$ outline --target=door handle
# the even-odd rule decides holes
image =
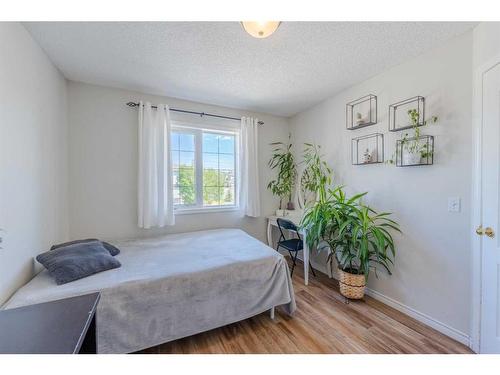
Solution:
[[[490,238],[494,238],[495,234],[493,229],[490,227],[486,227],[484,230],[481,224],[480,226],[476,228],[476,234],[481,236],[484,235],[488,236]]]

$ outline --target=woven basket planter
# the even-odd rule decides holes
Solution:
[[[364,296],[366,284],[365,276],[363,275],[353,274],[345,272],[339,269],[339,282],[340,290],[341,294],[347,298],[352,299],[362,299]]]

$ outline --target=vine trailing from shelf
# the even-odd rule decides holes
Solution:
[[[419,119],[420,115],[418,111],[414,108],[407,111],[407,112],[410,119],[411,127],[413,131],[413,135],[411,137],[409,133],[404,133],[401,140],[401,144],[405,152],[410,155],[419,155],[420,158],[428,158],[433,156],[434,151],[430,149],[428,143],[422,144],[420,139],[421,135],[421,131],[420,127],[435,123],[439,120],[437,116],[433,116],[428,120],[424,120],[420,126],[419,123]],[[389,164],[395,164],[395,153],[387,162]]]

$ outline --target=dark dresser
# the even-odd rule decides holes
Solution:
[[[17,308],[0,311],[0,354],[64,354],[97,353],[96,318],[96,311],[100,296],[99,292],[85,295]]]

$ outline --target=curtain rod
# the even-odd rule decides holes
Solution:
[[[198,115],[201,117],[205,116],[219,118],[233,120],[237,121],[241,121],[241,119],[239,118],[220,115],[201,112],[198,112],[186,110],[171,108],[170,107],[170,111],[172,111],[182,113]],[[134,108],[139,106],[139,103],[131,102],[127,102],[126,105],[130,107]],[[264,122],[262,121],[258,121],[259,126],[264,124]],[[151,106],[151,107],[156,109],[158,107],[156,106]]]

